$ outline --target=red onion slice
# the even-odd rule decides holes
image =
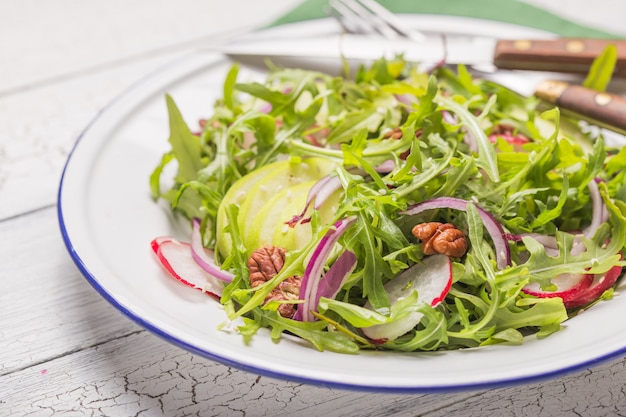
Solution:
[[[392,160],[386,160],[374,168],[377,173],[384,174],[390,173],[395,167],[395,162]]]
[[[214,252],[211,250],[204,247],[202,243],[201,230],[200,232],[201,221],[195,217],[192,222],[193,228],[191,238],[191,249],[192,257],[201,268],[214,277],[227,283],[230,283],[234,277],[234,275],[219,268],[214,261]]]
[[[313,311],[317,311],[317,307],[319,303],[320,298],[323,297],[334,299],[341,289],[348,277],[357,265],[357,259],[355,253],[345,250],[329,269],[325,275],[319,280],[317,285],[312,288],[311,297]]]
[[[299,295],[299,299],[304,301],[299,307],[293,319],[303,321],[312,321],[316,318],[311,314],[310,310],[316,308],[316,305],[312,305],[314,301],[314,295],[317,291],[323,273],[323,269],[334,245],[349,226],[351,226],[357,219],[353,217],[348,217],[338,221],[334,224],[334,228],[328,231],[315,249],[306,267],[302,281]]]
[[[319,209],[324,202],[336,191],[341,188],[341,183],[338,177],[334,176],[324,176],[313,185],[309,191],[305,205],[301,213],[295,215],[288,221],[285,223],[290,227],[295,227],[300,222],[305,222],[311,219],[305,219],[306,213],[312,203],[315,210]]]
[[[583,231],[583,235],[587,238],[591,238],[603,222],[606,208],[602,199],[599,188],[595,180],[593,180],[588,183],[588,186],[592,203],[592,220],[589,226],[586,227]]]
[[[505,233],[503,228],[494,216],[479,206],[475,205],[485,227],[493,242],[496,255],[497,265],[499,269],[503,269],[510,265],[510,249],[505,237]],[[456,210],[465,211],[467,204],[472,202],[461,199],[452,197],[439,197],[419,203],[418,203],[406,209],[402,214],[409,215],[416,215],[425,211],[436,209],[448,208]]]

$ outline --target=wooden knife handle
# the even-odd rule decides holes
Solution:
[[[626,132],[626,98],[614,94],[592,90],[581,86],[575,85],[560,81],[547,80],[540,84],[535,93],[536,96],[548,102],[575,113],[582,118],[603,127],[622,132]]]
[[[503,69],[515,69],[564,72],[569,73],[587,73],[594,59],[602,52],[607,45],[613,44],[617,47],[618,57],[615,70],[615,76],[626,77],[626,40],[613,40],[578,38],[560,38],[553,40],[500,40],[496,45],[494,57],[494,66]]]

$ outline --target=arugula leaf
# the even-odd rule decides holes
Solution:
[[[440,106],[454,112],[462,121],[464,125],[473,136],[477,143],[478,149],[478,157],[477,164],[484,169],[491,180],[495,182],[499,182],[499,173],[497,165],[497,158],[493,146],[473,115],[469,112],[467,108],[453,100],[442,96],[440,96],[436,99]]]
[[[617,47],[613,44],[608,44],[599,56],[595,58],[590,68],[590,70],[587,76],[583,82],[583,86],[598,91],[605,91],[607,86],[612,78],[616,63],[617,63]]]
[[[178,162],[178,173],[176,177],[176,181],[181,183],[195,179],[199,170],[205,165],[202,159],[202,149],[200,139],[192,134],[184,120],[179,110],[171,96],[166,95],[167,108],[169,116],[170,132],[169,141],[172,147],[172,152]]]
[[[160,181],[163,174],[163,171],[168,164],[175,159],[175,155],[171,152],[168,152],[163,154],[160,162],[155,168],[150,176],[150,186],[152,198],[155,200],[162,195],[161,187],[161,183]]]
[[[298,336],[308,341],[320,351],[328,350],[341,353],[356,353],[359,349],[358,345],[345,335],[335,331],[326,331],[327,324],[321,321],[317,322],[302,322],[296,321],[282,317],[275,310],[256,310],[253,319],[244,318],[244,325],[238,327],[238,329],[244,336],[247,343],[249,343],[253,335],[257,333],[260,328],[269,327],[272,329],[271,334],[272,339],[277,341],[280,339],[283,332],[289,332]]]

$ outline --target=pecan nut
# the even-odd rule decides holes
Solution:
[[[466,238],[462,231],[452,224],[449,223],[431,222],[415,225],[412,230],[413,235],[422,242],[422,250],[425,255],[432,255],[437,253],[456,258],[461,257],[467,252],[468,247]]]
[[[298,300],[302,278],[299,276],[292,276],[279,283],[265,299],[265,303],[272,301],[291,301]],[[283,303],[278,308],[278,313],[282,316],[288,318],[293,318],[297,310],[297,304]]]
[[[285,259],[285,251],[283,248],[271,246],[267,246],[258,249],[253,252],[248,260],[249,278],[252,287],[255,287],[268,281],[282,269]]]
[[[396,127],[391,130],[387,131],[383,136],[385,138],[390,138],[398,140],[402,138],[403,134],[401,129],[400,127]]]
[[[281,271],[284,265],[285,257],[285,249],[273,246],[267,246],[254,251],[248,261],[249,275],[250,283],[253,288],[262,284],[268,281]],[[266,304],[271,301],[290,301],[297,300],[299,297],[302,277],[298,276],[291,276],[280,282],[267,296],[264,302]],[[297,309],[297,304],[285,303],[281,303],[278,308],[278,312],[281,316],[292,319]]]

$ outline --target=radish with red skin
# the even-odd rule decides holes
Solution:
[[[583,291],[587,290],[593,284],[593,275],[589,274],[562,274],[551,280],[552,284],[556,285],[557,289],[553,291],[546,291],[542,290],[539,284],[534,282],[527,285],[521,290],[526,294],[541,298],[549,298],[558,297],[562,298],[565,305],[572,300],[578,297],[581,293]]]
[[[449,292],[452,285],[452,263],[449,257],[442,255],[433,255],[423,259],[422,263],[415,264],[388,282],[384,286],[391,305],[408,296],[417,290],[419,303],[424,302],[434,307],[441,303]],[[413,312],[397,320],[387,323],[367,327],[362,329],[363,333],[370,339],[378,342],[391,341],[413,329],[421,320],[424,314],[417,312]],[[368,302],[364,307],[372,309]]]
[[[538,283],[531,283],[524,287],[522,291],[527,294],[540,298],[547,298],[560,297],[563,301],[564,305],[567,309],[571,309],[584,306],[596,300],[607,290],[612,287],[620,276],[622,271],[622,267],[618,265],[613,267],[604,274],[563,274],[553,279],[551,282],[559,287],[554,291],[542,291]]]
[[[182,242],[170,237],[158,237],[151,241],[151,247],[160,263],[167,272],[174,278],[183,284],[190,287],[198,289],[216,298],[221,297],[224,286],[224,282],[211,275],[199,266],[193,258],[190,244]]]
[[[622,266],[616,265],[604,274],[597,274],[593,276],[593,281],[590,287],[580,290],[577,295],[565,303],[565,307],[570,309],[584,306],[598,299],[603,293],[614,285],[621,275],[622,271]]]
[[[530,141],[525,136],[517,135],[513,135],[509,133],[505,133],[501,134],[493,134],[488,136],[491,143],[496,143],[498,138],[501,138],[508,143],[513,146],[516,151],[521,151],[523,145],[527,144]]]

